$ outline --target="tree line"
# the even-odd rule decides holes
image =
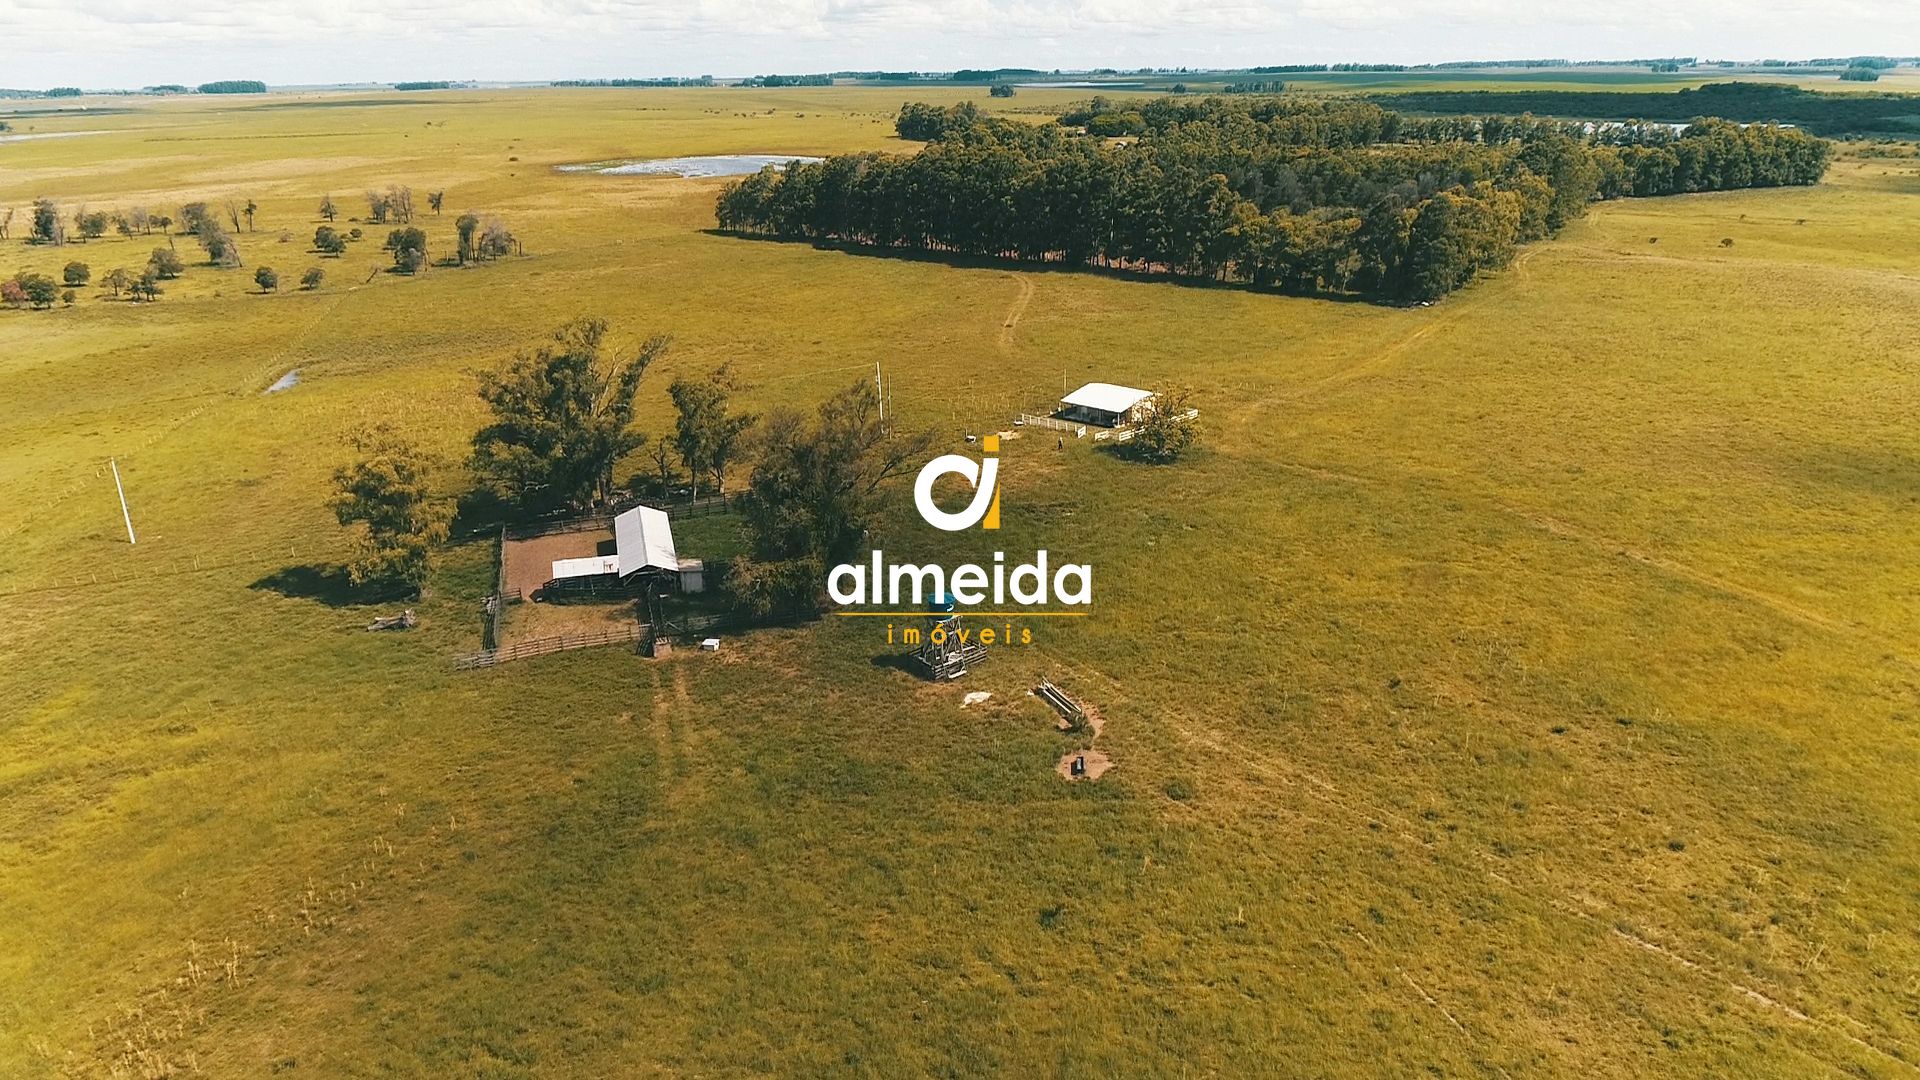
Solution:
[[[57,298],[74,303],[73,289],[94,282],[116,299],[125,295],[136,301],[156,301],[165,291],[164,283],[182,276],[187,264],[174,246],[174,235],[191,235],[206,254],[205,265],[224,270],[244,266],[238,235],[254,232],[261,209],[255,200],[234,198],[217,205],[203,200],[186,203],[170,214],[151,211],[145,206],[109,211],[80,206],[69,215],[52,199],[40,198],[29,209],[25,223],[27,244],[60,246],[97,239],[112,229],[127,239],[159,233],[168,243],[153,249],[145,266],[136,272],[117,267],[95,278],[84,262],[69,262],[62,275],[69,291],[62,293],[51,277],[23,272],[0,283],[0,301],[11,307],[49,308]],[[398,226],[388,232],[381,248],[391,255],[394,272],[413,275],[428,267],[428,233],[414,224],[416,213],[413,190],[401,184],[366,191],[367,223]],[[497,216],[470,211],[456,218],[454,250],[440,264],[465,266],[523,253],[522,244]],[[360,227],[335,228],[341,210],[329,194],[317,205],[317,216],[326,222],[315,230],[311,250],[325,257],[339,257],[364,236]],[[253,278],[263,293],[277,292],[281,276],[271,267],[257,267]],[[310,266],[298,278],[302,290],[315,290],[325,282],[325,270]],[[11,237],[17,210],[0,211],[0,241]],[[443,211],[445,191],[426,192],[426,207],[436,216]],[[291,234],[281,233],[280,242],[291,240]]]
[[[1834,93],[1810,90],[1797,86],[1735,81],[1670,92],[1521,90],[1479,91],[1407,91],[1370,95],[1381,106],[1414,113],[1471,116],[1499,112],[1575,117],[1599,120],[1634,120],[1682,123],[1707,115],[1739,122],[1794,125],[1824,136],[1876,133],[1920,134],[1920,96],[1884,93]]]
[[[1662,125],[1586,125],[1519,117],[1414,119],[1359,99],[1162,98],[1134,108],[1097,99],[1062,116],[1062,126],[1038,126],[989,118],[973,107],[903,106],[896,130],[929,144],[915,156],[858,153],[766,170],[728,185],[716,201],[717,224],[725,230],[798,239],[1087,265],[1239,282],[1298,293],[1345,293],[1386,300],[1434,299],[1511,260],[1517,245],[1550,235],[1596,199],[1816,182],[1827,167],[1830,145],[1799,131],[1702,119],[1678,131]],[[1133,139],[1103,139],[1118,117]]]

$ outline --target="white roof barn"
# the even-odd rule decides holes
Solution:
[[[614,520],[616,554],[557,560],[552,563],[552,578],[556,580],[591,576],[610,575],[622,578],[647,568],[679,574],[683,562],[677,554],[668,516],[665,511],[641,505],[616,516]]]
[[[1155,395],[1150,391],[1102,382],[1093,382],[1083,386],[1061,399],[1061,415],[1067,418],[1111,427],[1135,419],[1141,406],[1151,401]]]
[[[644,569],[656,569],[677,573],[680,565],[667,512],[651,507],[639,506],[618,515],[614,522],[619,574],[623,577]]]

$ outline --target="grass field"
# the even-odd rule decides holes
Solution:
[[[1607,204],[1512,268],[1432,308],[1403,310],[1108,277],[856,255],[709,234],[716,182],[556,174],[553,164],[630,156],[890,148],[899,89],[542,91],[171,100],[16,125],[101,134],[0,145],[0,205],[129,206],[254,197],[262,207],[241,271],[192,266],[160,301],[0,313],[0,910],[0,1075],[463,1076],[1050,1074],[1909,1077],[1920,1060],[1920,427],[1920,175],[1914,160],[1843,159],[1821,187]],[[444,456],[448,491],[479,413],[472,374],[582,313],[677,342],[642,391],[641,427],[661,430],[670,378],[732,361],[750,408],[811,403],[884,362],[903,417],[959,441],[1085,380],[1192,385],[1208,448],[1166,469],[1030,436],[1005,444],[1003,549],[1045,548],[1095,566],[1093,617],[1051,620],[953,686],[930,686],[895,668],[879,620],[829,619],[657,663],[611,647],[455,674],[449,658],[477,647],[496,554],[490,534],[454,546],[407,635],[372,635],[324,570],[346,547],[323,502],[352,426],[390,420]],[[250,268],[305,269],[315,203],[392,183],[447,190],[447,214],[424,224],[444,255],[458,210],[496,211],[526,242],[525,258],[401,279],[363,242],[311,293],[255,294]],[[1071,743],[1023,691],[1045,675],[1099,706],[1114,770],[1096,784],[1065,785],[1052,768]],[[156,237],[37,249],[6,241],[0,267],[140,266]],[[988,545],[920,527],[906,503],[888,552],[955,561]],[[119,459],[141,542],[125,544],[106,459]],[[1069,101],[1085,92],[1022,90],[1017,108]]]

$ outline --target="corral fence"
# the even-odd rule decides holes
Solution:
[[[492,666],[512,660],[523,659],[569,650],[638,641],[646,638],[648,631],[646,624],[636,623],[625,627],[614,628],[590,634],[552,636],[525,640],[502,648],[491,648],[456,658],[453,665],[456,670],[471,670]]]
[[[678,500],[662,507],[653,501],[634,499],[619,501],[601,512],[501,526],[497,542],[495,591],[483,601],[482,651],[499,650],[502,639],[502,625],[507,605],[521,603],[526,599],[519,590],[506,590],[506,556],[508,543],[564,533],[609,530],[614,516],[636,506],[653,506],[666,512],[670,520],[703,517],[737,510],[742,498],[741,492],[716,494],[688,500]],[[581,595],[569,595],[564,599],[600,599],[623,594],[610,592],[603,596],[592,590],[583,590]],[[707,567],[709,586],[716,583],[720,568]]]
[[[658,640],[686,640],[746,626],[749,620],[733,613],[716,613],[665,621],[657,634],[653,625],[640,622],[587,634],[559,635],[530,639],[500,648],[490,648],[454,658],[454,670],[476,670],[515,660],[525,659],[565,651],[629,643],[652,643]]]
[[[1086,433],[1085,425],[1063,420],[1050,416],[1045,416],[1029,413],[1021,413],[1018,418],[1021,426],[1046,430],[1072,433],[1079,437],[1084,437]]]

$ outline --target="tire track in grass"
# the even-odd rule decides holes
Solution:
[[[1014,332],[1025,312],[1033,296],[1035,289],[1034,281],[1030,275],[1017,273],[1012,275],[1019,285],[1019,292],[1004,316],[998,339],[999,348],[1004,353],[1010,353],[1012,349]]]
[[[1438,836],[1403,815],[1346,794],[1338,784],[1316,774],[1278,752],[1265,750],[1247,743],[1228,746],[1210,728],[1164,710],[1155,717],[1187,743],[1283,783],[1334,810],[1370,833],[1380,823],[1391,823],[1402,837],[1421,846],[1437,859],[1460,855],[1448,838]],[[1714,961],[1695,959],[1629,928],[1617,919],[1605,926],[1613,939],[1672,963],[1676,968],[1714,984],[1761,1009],[1837,1038],[1920,1076],[1920,1066],[1911,1062],[1906,1047],[1898,1040],[1841,1011],[1828,1018],[1790,1003],[1784,993],[1732,975]],[[1599,923],[1602,919],[1588,907],[1605,905],[1596,899],[1580,904],[1576,896],[1555,897],[1556,887],[1542,880],[1525,881],[1525,869],[1478,848],[1468,848],[1486,879],[1582,923]],[[1100,684],[1124,700],[1123,684],[1094,667],[1083,663],[1061,665]],[[1428,1004],[1440,1010],[1459,1030],[1467,1030],[1434,998],[1395,965],[1395,969]],[[1862,1039],[1842,1023],[1870,1036]],[[1893,1047],[1888,1051],[1869,1038]]]
[[[1835,636],[1857,640],[1886,651],[1885,655],[1913,668],[1920,668],[1920,660],[1904,651],[1904,644],[1867,628],[1848,623],[1784,596],[1735,581],[1665,556],[1655,555],[1589,532],[1557,518],[1500,504],[1498,509],[1552,535],[1581,543],[1603,553],[1609,553],[1716,592],[1757,605],[1804,626]]]
[[[1533,246],[1519,253],[1509,267],[1511,278],[1483,281],[1478,288],[1466,297],[1446,303],[1438,315],[1399,339],[1386,345],[1367,358],[1303,387],[1271,394],[1248,403],[1232,421],[1236,432],[1245,430],[1264,410],[1273,405],[1298,403],[1382,370],[1408,350],[1443,329],[1451,326],[1498,297],[1505,296],[1514,283],[1527,283],[1526,264],[1545,247]],[[1498,288],[1504,279],[1509,288]]]

